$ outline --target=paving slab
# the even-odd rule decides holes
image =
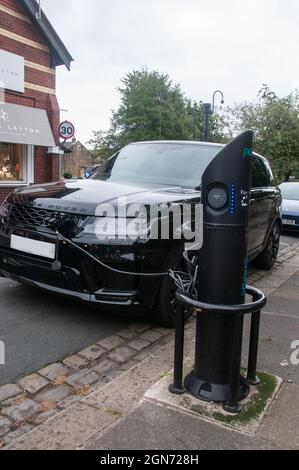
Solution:
[[[299,399],[299,385],[291,384],[284,384],[276,401],[269,414],[258,432],[258,437],[271,441],[275,444],[282,446],[285,449],[299,449],[299,413],[298,409]]]
[[[68,374],[69,370],[67,367],[59,363],[54,363],[40,370],[38,373],[49,380],[52,381],[58,378],[58,377],[62,377]]]
[[[282,315],[291,315],[297,317],[299,320],[299,304],[298,300],[299,292],[299,272],[298,272],[293,276],[277,290],[269,296],[267,305],[264,311],[267,311],[281,314]]]
[[[16,384],[8,384],[6,385],[0,386],[0,402],[16,396],[22,392],[22,389]]]
[[[97,343],[97,344],[105,349],[105,350],[110,351],[114,349],[120,345],[125,340],[121,337],[116,335],[113,335],[103,339]]]
[[[34,429],[34,426],[30,424],[24,424],[24,425],[8,433],[5,437],[5,441],[7,444],[8,445],[12,442],[18,439]]]
[[[126,362],[134,356],[135,353],[136,355],[136,351],[130,348],[126,347],[121,347],[116,350],[117,351],[112,352],[109,354],[109,358],[119,363],[124,363]]]
[[[66,383],[74,387],[89,385],[90,385],[96,382],[99,378],[98,374],[94,372],[87,369],[88,370],[83,370],[75,373],[75,374],[68,376],[65,380]]]
[[[221,450],[243,450],[280,449],[279,445],[260,438],[246,436],[232,430],[226,429],[195,417],[147,401],[143,401],[132,413],[109,429],[103,434],[99,434],[86,441],[81,448],[91,450],[128,450],[132,449],[139,450]]]
[[[16,422],[21,422],[31,417],[36,414],[41,410],[41,406],[32,400],[29,399],[25,399],[20,403],[7,408],[2,409],[2,413],[6,416],[7,416]]]
[[[80,356],[77,354],[70,356],[65,359],[64,359],[63,363],[67,366],[73,369],[79,370],[89,364],[89,361],[81,356]]]
[[[129,329],[135,332],[140,333],[145,331],[154,326],[152,325],[154,324],[143,322],[145,321],[142,321],[134,323],[129,326]]]
[[[31,433],[26,435],[15,444],[7,449],[38,450],[70,450],[74,449],[75,443],[74,436],[78,442],[87,439],[94,434],[95,430],[109,426],[117,418],[113,414],[100,411],[82,404],[78,404],[69,408],[68,410],[61,412],[58,419],[52,418]]]
[[[6,418],[2,417],[0,417],[0,437],[7,433],[10,429],[11,422]]]
[[[104,349],[96,344],[87,348],[79,353],[81,356],[89,361],[94,361],[98,359],[105,353],[105,349]]]
[[[35,400],[41,403],[44,402],[53,402],[60,401],[67,397],[71,392],[71,387],[65,384],[63,384],[40,392],[35,396]]]
[[[295,318],[291,318],[281,315],[264,313],[261,318],[261,324],[258,359],[258,369],[274,374],[281,377],[286,381],[291,380],[295,383],[299,383],[299,366],[291,364],[291,355],[293,351],[291,345],[293,341],[299,339],[299,319]],[[243,363],[246,367],[246,354],[248,346],[248,341],[244,341],[244,348]],[[245,327],[245,338],[249,333],[249,319],[247,317]]]
[[[153,342],[161,338],[163,335],[164,334],[159,331],[155,330],[149,330],[145,332],[140,336],[140,339],[150,341],[148,342]]]
[[[111,378],[117,375],[118,372],[116,363],[110,360],[106,359],[105,359],[96,366],[94,366],[91,370],[97,373],[100,378]]]
[[[151,343],[147,341],[140,338],[137,338],[137,339],[130,341],[128,344],[129,347],[136,350],[140,352],[141,351],[149,346],[150,346]]]
[[[241,402],[242,410],[240,414],[231,414],[224,410],[221,403],[206,402],[192,396],[188,393],[182,394],[173,394],[169,392],[169,388],[173,383],[173,373],[172,371],[156,383],[145,393],[144,398],[149,401],[154,405],[158,403],[184,413],[192,414],[201,419],[234,429],[244,434],[251,435],[255,435],[272,404],[274,402],[282,384],[282,379],[278,377],[265,374],[260,374],[261,384],[257,387],[250,387],[250,392],[246,398]],[[184,362],[184,376],[192,370],[192,360],[188,357]]]

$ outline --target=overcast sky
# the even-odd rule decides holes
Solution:
[[[118,107],[119,95],[116,89],[120,83],[120,79],[128,72],[142,67],[167,72],[174,82],[179,83],[187,96],[195,100],[210,101],[214,89],[220,89],[224,92],[226,105],[246,100],[253,100],[262,84],[266,83],[281,96],[287,94],[294,88],[299,88],[299,0],[83,0],[41,0],[42,7],[75,60],[69,73],[65,67],[57,67],[57,87],[60,106],[70,111],[62,114],[61,118],[73,121],[77,129],[77,137],[84,143],[91,138],[92,130],[107,130],[112,110]]]

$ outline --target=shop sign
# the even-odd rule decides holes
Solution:
[[[25,82],[24,75],[24,57],[19,56],[3,50],[0,50],[0,89],[2,88],[23,93],[24,93],[24,86]]]

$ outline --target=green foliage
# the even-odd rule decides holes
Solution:
[[[266,84],[262,88],[259,92],[257,101],[253,103],[242,103],[229,110],[231,114],[231,126],[234,132],[249,129],[253,130],[255,135],[255,150],[263,155],[270,160],[277,178],[280,182],[287,180],[292,175],[296,175],[299,171],[299,96],[298,92],[294,92],[283,98],[279,98]]]
[[[118,110],[112,112],[110,129],[106,132],[100,131],[94,132],[93,138],[89,143],[93,146],[92,155],[94,163],[100,163],[130,142],[153,140],[202,140],[204,132],[204,122],[203,107],[201,102],[193,102],[186,97],[178,84],[173,84],[168,75],[142,69],[127,74],[121,81],[121,85],[118,89],[121,96],[121,103]],[[233,135],[247,129],[253,130],[255,137],[255,150],[268,158],[271,162],[278,181],[288,180],[291,175],[299,175],[299,92],[294,92],[280,99],[267,85],[263,85],[255,102],[244,102],[232,108],[228,108],[226,117],[215,114],[210,118],[209,141],[227,143]]]
[[[142,70],[129,73],[121,81],[122,85],[118,90],[121,96],[121,103],[118,110],[112,112],[111,125],[109,131],[105,133],[101,131],[94,132],[94,136],[90,143],[93,147],[95,156],[99,153],[102,157],[107,158],[127,144],[132,142],[152,140],[201,140],[203,136],[204,117],[201,103],[193,103],[184,96],[179,84],[173,84],[168,75],[162,74],[157,71]],[[211,120],[211,127],[210,140],[223,140],[223,132],[224,124],[216,115]]]
[[[71,173],[67,172],[66,171],[63,175],[63,178],[66,179],[72,179],[72,177],[73,177]]]

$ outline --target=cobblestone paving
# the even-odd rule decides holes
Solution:
[[[133,324],[112,336],[106,338],[76,354],[66,358],[60,363],[51,364],[32,374],[19,380],[16,384],[8,384],[0,387],[0,447],[3,448],[33,429],[103,386],[113,380],[125,371],[142,361],[152,353],[172,341],[173,337],[173,330],[159,327],[143,322]],[[248,283],[262,288],[268,295],[287,280],[298,268],[296,263],[291,264],[293,258],[299,259],[299,243],[283,249],[280,253],[277,263],[271,271],[258,271],[253,268],[249,269]]]

